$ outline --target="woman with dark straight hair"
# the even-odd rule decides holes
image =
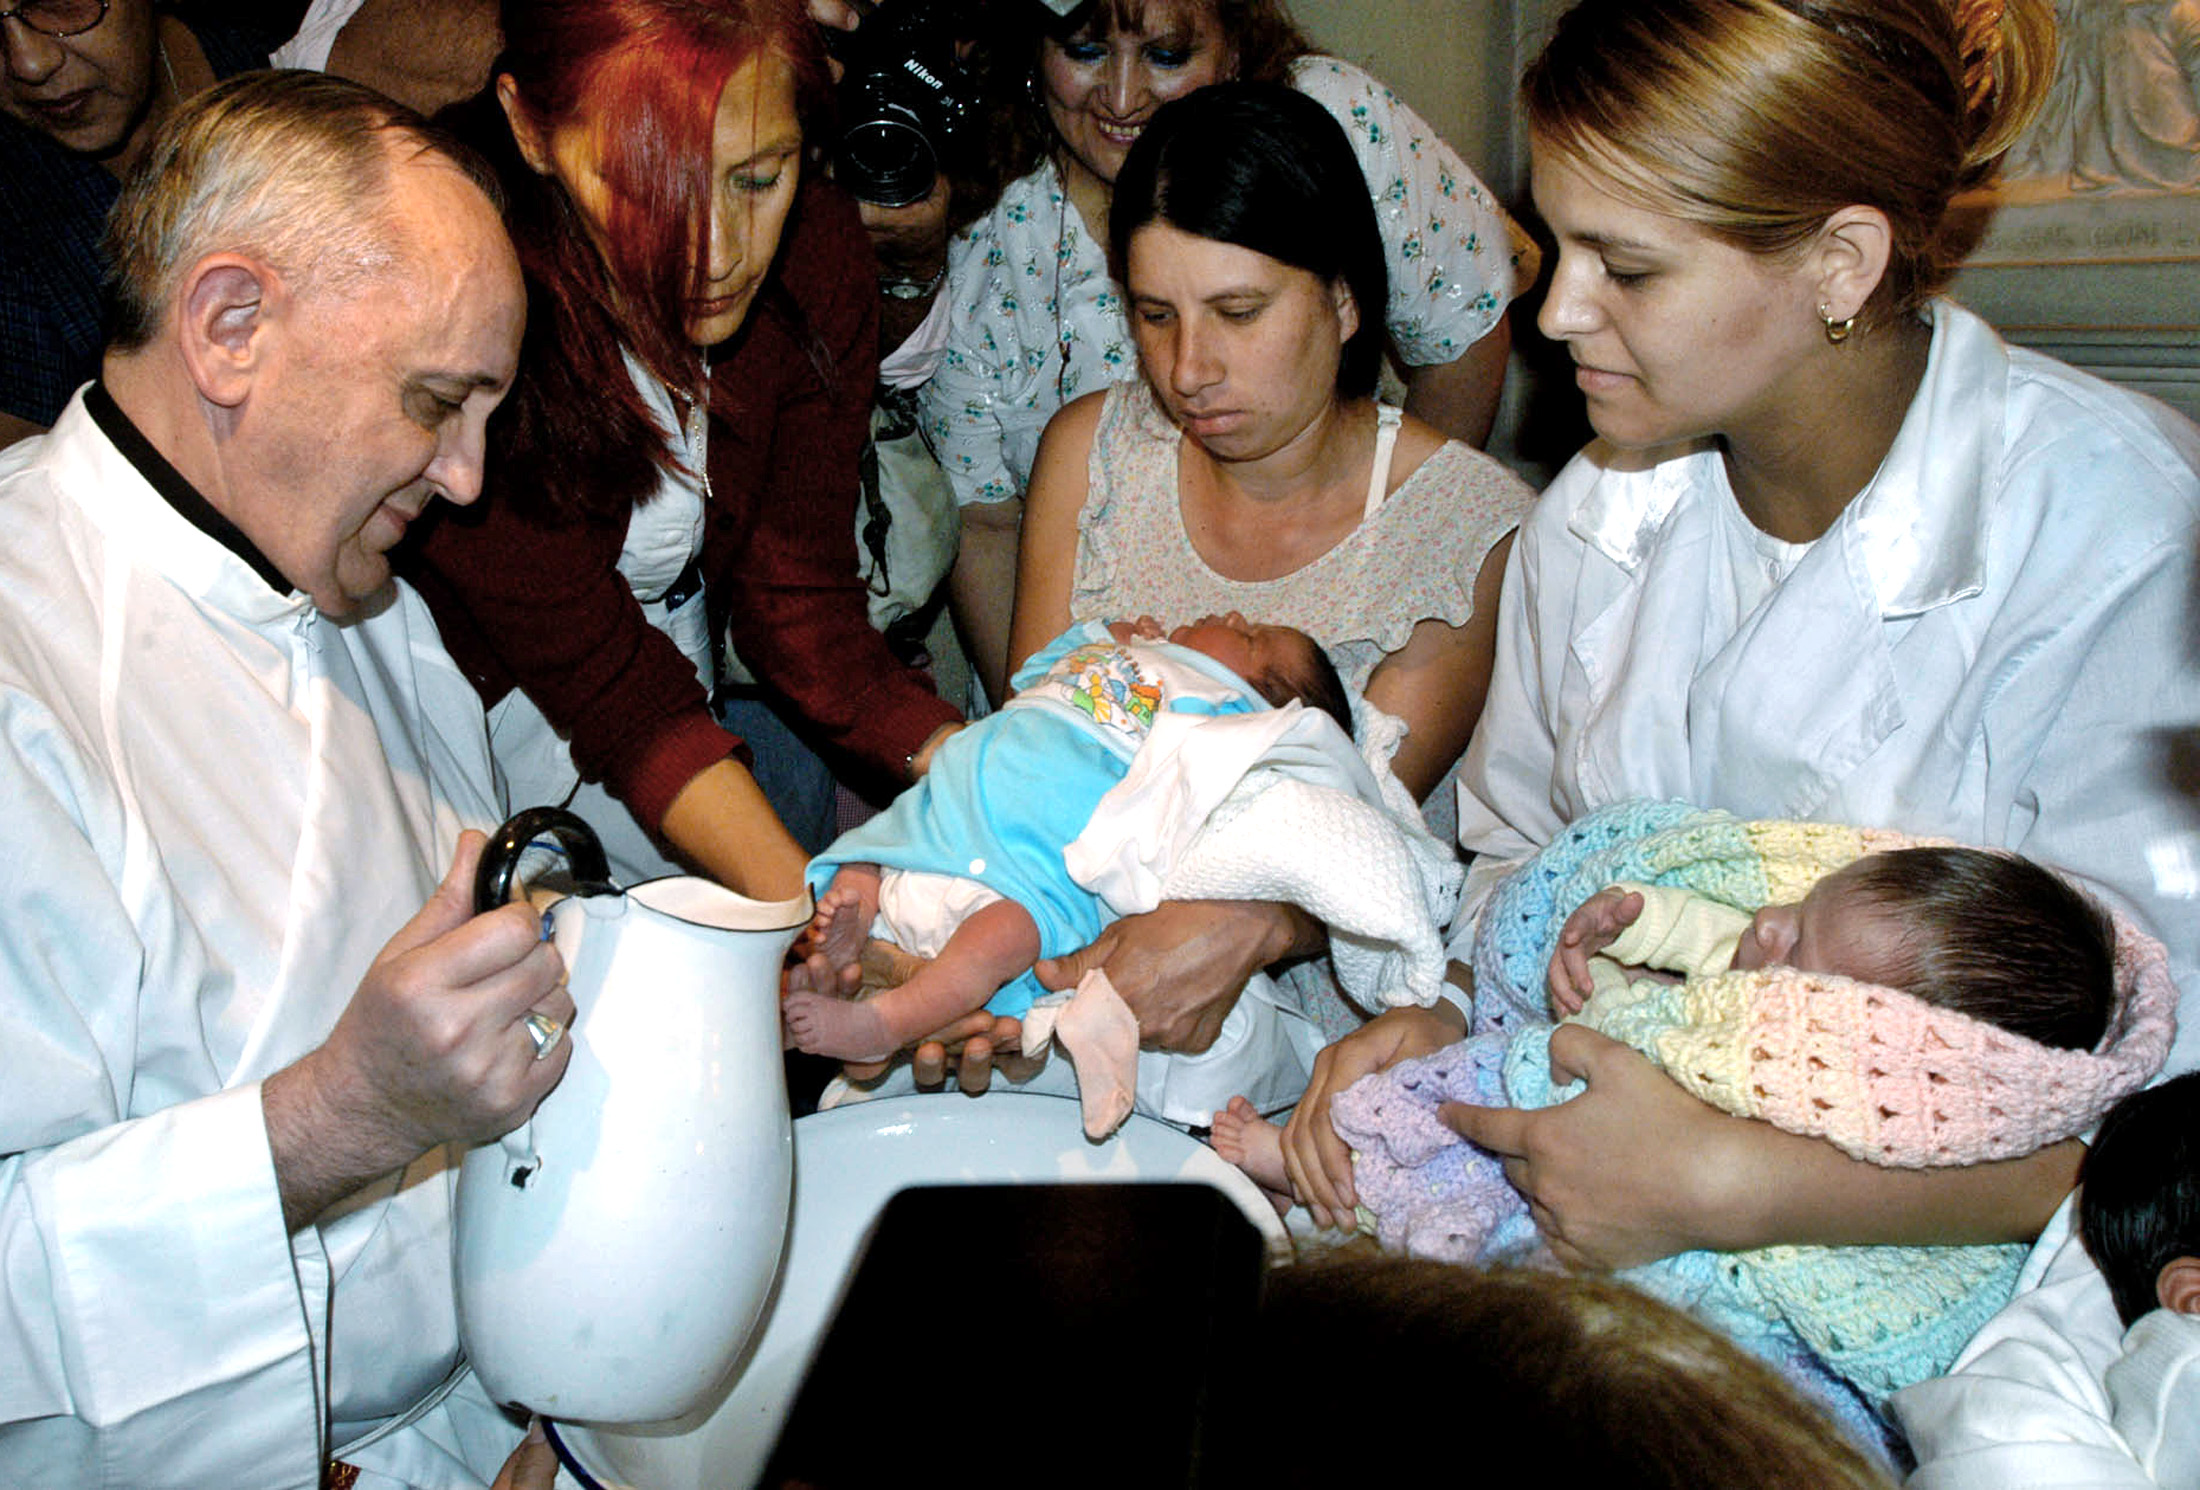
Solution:
[[[1117,176],[1110,235],[1143,378],[1084,396],[1056,415],[1041,446],[1022,537],[1011,655],[1016,664],[1076,620],[1146,614],[1179,620],[1235,611],[1314,636],[1367,707],[1360,738],[1390,742],[1389,769],[1448,835],[1452,773],[1480,711],[1496,637],[1497,585],[1510,535],[1533,501],[1529,489],[1494,460],[1372,396],[1384,337],[1385,259],[1374,210],[1343,130],[1320,103],[1280,84],[1239,82],[1207,86],[1158,110]],[[1321,929],[1292,907],[1240,902],[1174,902],[1116,923],[1064,970],[1102,964],[1155,1044],[1205,1051],[1224,1029],[1249,976],[1288,953],[1319,949]]]
[[[1011,658],[1017,662],[1073,620],[1114,614],[1176,616],[1235,610],[1306,630],[1333,653],[1348,683],[1408,727],[1393,769],[1445,824],[1451,815],[1438,784],[1452,768],[1481,709],[1504,538],[1527,509],[1529,490],[1494,461],[1372,398],[1386,333],[1365,307],[1384,303],[1388,281],[1376,217],[1343,131],[1318,102],[1277,83],[1221,83],[1158,110],[1118,175],[1109,241],[1128,307],[1144,379],[1081,398],[1053,421],[1042,447],[1023,539]]]
[[[1390,280],[1387,299],[1364,305],[1403,369],[1406,408],[1442,434],[1480,446],[1493,425],[1510,339],[1504,308],[1535,279],[1536,252],[1461,156],[1391,90],[1350,62],[1316,53],[1281,0],[1083,0],[1060,15],[1034,0],[995,6],[990,62],[1003,72],[985,123],[999,171],[1012,178],[990,210],[953,237],[945,261],[943,346],[922,397],[926,431],[963,509],[963,538],[951,583],[954,609],[989,692],[1001,692],[1014,587],[1016,533],[1042,433],[1054,413],[1080,396],[1137,378],[1134,336],[1107,262],[1114,184],[1130,149],[1161,107],[1221,81],[1283,84],[1315,100],[1347,132],[1362,193],[1374,206]]]
[[[1111,262],[1118,282],[1126,284],[1130,245],[1138,230],[1157,221],[1187,235],[1250,250],[1349,289],[1355,306],[1385,304],[1390,289],[1376,215],[1365,195],[1354,190],[1360,170],[1341,131],[1330,127],[1325,110],[1304,95],[1279,86],[1233,87],[1156,115],[1147,132],[1148,148],[1132,151],[1116,181],[1108,227]],[[1345,339],[1336,380],[1340,399],[1363,399],[1374,393],[1385,343],[1385,328],[1374,316],[1355,316],[1358,324]]]

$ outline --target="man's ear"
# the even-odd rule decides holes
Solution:
[[[267,355],[274,322],[285,312],[288,300],[278,277],[266,263],[234,252],[209,255],[193,264],[187,273],[179,303],[179,339],[185,366],[199,394],[216,405],[233,408],[243,403]]]
[[[552,162],[546,134],[521,97],[515,79],[508,73],[499,73],[495,81],[496,96],[523,160],[538,175],[552,174]]]
[[[1853,204],[1833,212],[1819,230],[1811,255],[1820,314],[1837,322],[1859,315],[1885,275],[1893,248],[1891,223],[1881,209]]]
[[[2156,1291],[2158,1301],[2162,1307],[2183,1315],[2200,1314],[2200,1257],[2182,1256],[2167,1262],[2157,1276]]]

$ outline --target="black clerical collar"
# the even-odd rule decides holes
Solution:
[[[221,513],[159,452],[114,401],[102,382],[94,381],[84,394],[85,409],[95,424],[121,454],[175,511],[242,560],[273,590],[288,597],[297,588],[276,569],[236,525]]]

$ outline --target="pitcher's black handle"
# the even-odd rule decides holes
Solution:
[[[605,853],[594,830],[579,816],[559,807],[539,806],[516,813],[492,833],[475,877],[474,900],[477,914],[494,909],[508,902],[522,855],[536,841],[546,836],[556,839],[565,854],[579,894],[611,892],[610,873]]]

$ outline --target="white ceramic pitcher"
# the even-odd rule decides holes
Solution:
[[[518,814],[495,835],[476,883],[477,902],[490,907],[506,900],[522,853],[549,837],[565,849],[578,889],[545,913],[576,1004],[569,1069],[525,1125],[465,1156],[459,1183],[455,1264],[461,1341],[491,1397],[553,1418],[609,1423],[658,1422],[700,1405],[729,1370],[758,1322],[782,1254],[790,1201],[792,1146],[780,1040],[779,991],[783,955],[811,914],[808,896],[766,905],[699,878],[673,876],[614,891],[598,843],[584,822],[561,809],[539,808]]]

